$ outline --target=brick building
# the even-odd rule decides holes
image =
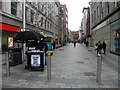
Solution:
[[[79,31],[71,31],[71,34],[74,42],[75,40],[78,41],[79,39]]]

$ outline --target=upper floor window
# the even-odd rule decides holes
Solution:
[[[2,1],[0,0],[0,10],[2,10]]]
[[[107,2],[107,10],[109,14],[109,2]]]
[[[43,26],[43,17],[41,17],[41,26]]]
[[[28,7],[25,7],[25,18],[27,22],[28,20]]]
[[[92,13],[92,23],[94,23],[94,17]]]
[[[31,23],[33,23],[34,15],[34,13],[31,9]]]
[[[16,17],[17,15],[17,2],[11,2],[11,14],[15,15]]]
[[[94,23],[96,23],[96,11],[94,11]]]
[[[98,14],[99,11],[97,6],[97,16],[99,16],[99,12]]]

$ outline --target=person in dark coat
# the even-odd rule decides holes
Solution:
[[[105,55],[106,53],[106,46],[107,46],[105,42],[106,41],[103,41],[102,46],[102,48]]]
[[[74,48],[76,45],[76,41],[74,41]]]
[[[89,46],[89,42],[87,40],[85,44],[86,44],[86,48],[87,47]]]
[[[97,50],[97,55],[101,54],[102,46],[100,40],[97,44],[96,42],[96,49],[94,50]]]

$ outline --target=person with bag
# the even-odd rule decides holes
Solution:
[[[106,46],[107,46],[105,42],[106,41],[103,41],[102,46],[102,48],[105,55],[106,53]]]
[[[95,49],[96,51],[97,49],[97,55],[100,56],[102,47],[100,40],[97,44],[96,42]]]

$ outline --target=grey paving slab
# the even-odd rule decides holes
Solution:
[[[117,88],[106,88],[106,90],[120,90]]]
[[[83,88],[83,90],[95,90],[95,88]]]
[[[68,89],[60,88],[54,88],[51,90],[66,90]]]
[[[106,88],[95,88],[95,90],[106,90]]]
[[[99,86],[96,82],[96,74],[97,60],[94,50],[93,51],[89,51],[86,47],[80,44],[76,44],[78,45],[74,48],[72,44],[68,44],[67,46],[60,48],[65,50],[60,50],[56,49],[52,57],[51,64],[52,65],[51,68],[52,79],[48,81],[47,78],[47,67],[45,67],[45,71],[44,72],[34,71],[29,71],[24,69],[26,62],[23,63],[23,64],[13,67],[11,67],[11,73],[10,77],[7,77],[6,74],[5,69],[5,65],[3,65],[3,72],[2,70],[3,78],[3,86],[14,87],[34,88],[38,88],[49,89],[47,88],[53,89],[60,88],[60,89],[64,88],[69,90],[70,89],[74,90],[74,88],[78,89],[79,88],[85,88],[89,90],[93,88],[114,88],[119,84],[116,82],[118,79],[118,74],[110,65],[105,62],[103,62],[102,69],[102,81],[101,81],[103,85],[101,85]],[[87,72],[94,72],[91,74],[84,74]],[[109,58],[108,55],[107,58]],[[110,60],[111,62],[113,61],[111,60]],[[113,63],[116,64],[116,63],[117,62]]]
[[[63,78],[54,78],[50,80],[50,82],[55,83],[63,83]]]
[[[53,90],[50,88],[41,88],[41,90]]]
[[[76,79],[70,78],[64,78],[63,81],[63,83],[68,84],[76,84]]]

